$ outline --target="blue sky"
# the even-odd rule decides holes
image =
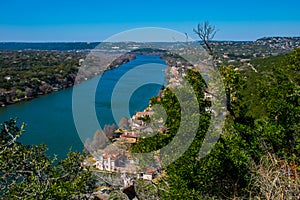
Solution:
[[[170,28],[182,32],[186,32],[191,36],[196,38],[192,31],[198,22],[209,21],[219,30],[216,36],[217,40],[254,40],[266,36],[300,36],[300,16],[299,12],[300,4],[300,0],[275,0],[271,1],[263,0],[253,0],[245,2],[241,1],[204,1],[200,0],[196,1],[177,1],[179,0],[167,1],[162,0],[142,1],[143,0],[120,1],[108,0],[110,1],[92,0],[79,1],[59,0],[46,1],[38,0],[4,0],[0,2],[0,41],[26,41],[30,42],[37,41],[101,41],[112,35],[132,28],[149,27],[159,27]]]

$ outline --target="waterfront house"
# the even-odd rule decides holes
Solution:
[[[105,158],[102,156],[100,156],[99,160],[96,161],[96,168],[101,169],[99,170],[110,171],[115,171],[115,160],[110,158],[111,157]]]
[[[101,170],[113,172],[125,167],[127,162],[129,162],[129,154],[127,154],[123,152],[120,150],[115,150],[117,151],[106,152],[100,155],[96,160],[96,168],[100,169]]]
[[[138,112],[132,117],[132,120],[137,120],[141,118],[143,118],[147,116],[150,116],[154,114],[154,111],[150,111],[152,110],[148,111]]]

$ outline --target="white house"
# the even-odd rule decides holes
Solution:
[[[113,160],[109,157],[106,159],[103,158],[103,156],[100,156],[99,160],[96,161],[96,168],[101,169],[99,170],[111,171],[115,171],[115,161]]]

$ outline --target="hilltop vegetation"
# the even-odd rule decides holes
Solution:
[[[65,89],[74,85],[78,70],[84,61],[86,56],[89,55],[85,52],[51,51],[33,51],[0,51],[0,106],[3,106],[25,100],[29,100],[38,96],[51,93],[54,91]],[[114,62],[110,64],[109,68],[111,69],[122,64],[123,63],[128,61],[134,59],[135,55],[131,54],[126,54],[114,60]],[[102,72],[96,68],[94,72],[88,72],[85,74],[81,74],[77,81],[83,81],[93,77]]]
[[[0,105],[5,105],[37,97],[39,95],[46,94],[73,86],[76,75],[79,68],[90,51],[95,48],[100,51],[113,54],[118,53],[121,49],[135,52],[136,54],[141,53],[141,50],[134,50],[141,48],[143,44],[134,42],[126,43],[96,43],[84,43],[80,42],[78,43],[0,43]],[[299,37],[288,38],[282,37],[273,37],[269,38],[264,38],[254,41],[235,42],[233,41],[213,41],[212,44],[214,47],[218,64],[230,64],[241,65],[244,63],[248,63],[250,58],[255,57],[262,57],[287,53],[300,44]],[[167,46],[171,49],[176,46],[176,43],[150,43],[149,47],[156,49]],[[134,58],[134,56],[128,54],[118,59],[112,64],[112,68]],[[82,79],[90,78],[96,74],[87,74]],[[151,53],[151,49],[149,52],[142,48],[142,52]],[[197,41],[189,45],[199,45]],[[160,52],[154,52],[155,55],[161,55]]]
[[[85,54],[81,53],[75,53],[51,51],[4,51],[0,53],[0,104],[7,104],[26,99],[30,99],[42,94],[48,94],[55,90],[60,90],[72,86],[74,82],[79,66],[79,59],[84,58]]]
[[[26,146],[16,141],[24,133],[24,124],[18,126],[15,119],[12,119],[0,125],[0,185],[1,189],[0,194],[0,199],[82,199],[83,195],[92,193],[95,181],[89,169],[82,167],[82,163],[86,155],[74,152],[70,152],[65,159],[55,163],[56,159],[50,159],[46,154],[47,147],[44,145],[34,146],[36,145]]]
[[[300,126],[299,122],[300,116],[300,76],[299,72],[300,66],[300,49],[295,49],[294,51],[282,56],[254,59],[252,63],[258,71],[237,71],[234,66],[220,66],[219,70],[223,77],[227,92],[231,100],[232,112],[228,113],[223,133],[209,155],[199,160],[199,151],[210,118],[205,114],[200,117],[198,133],[189,149],[177,160],[166,168],[165,181],[161,180],[154,188],[162,188],[157,190],[147,191],[144,195],[152,198],[171,199],[208,199],[212,198],[223,199],[246,199],[250,198],[273,199],[299,199],[300,171],[299,165],[300,151]],[[180,123],[179,105],[174,95],[168,89],[160,102],[151,102],[162,104],[169,115],[166,124],[169,132],[165,135],[158,135],[141,141],[131,149],[136,152],[147,152],[159,149],[169,143],[176,133]],[[195,74],[189,72],[189,79],[193,84],[194,89],[202,92],[203,80]],[[201,100],[203,96],[200,92],[197,97]]]
[[[274,57],[258,58],[251,59],[250,64],[254,67],[241,71],[240,64],[234,65],[221,64],[218,69],[223,78],[227,95],[230,101],[230,110],[227,114],[226,121],[223,133],[210,153],[203,158],[199,159],[199,151],[211,117],[204,109],[210,104],[202,100],[205,83],[200,74],[192,70],[188,71],[187,78],[195,91],[200,107],[199,126],[196,136],[188,149],[179,159],[160,171],[161,176],[154,181],[150,182],[143,181],[137,182],[137,193],[140,199],[247,199],[251,198],[262,199],[296,199],[300,197],[300,119],[300,49],[298,48],[287,54]],[[86,193],[91,193],[95,183],[92,175],[89,170],[82,167],[83,156],[77,153],[70,153],[66,159],[56,164],[45,155],[46,146],[25,146],[15,141],[23,133],[23,127],[17,126],[15,121],[11,120],[1,125],[0,142],[0,183],[1,189],[0,196],[7,199],[11,199],[21,197],[25,199],[64,199],[77,198]],[[152,104],[159,104],[164,107],[168,116],[166,121],[167,133],[163,134],[157,134],[153,137],[142,139],[132,147],[131,152],[148,152],[157,150],[166,145],[175,137],[180,123],[180,105],[174,93],[166,88],[162,99],[154,98],[150,99]],[[70,59],[70,68],[64,68],[72,71],[72,66],[77,64]],[[23,78],[17,78],[15,82],[16,88]],[[45,73],[36,78],[44,79],[48,77]],[[36,76],[39,72],[38,68],[35,73],[27,76]],[[15,73],[14,78],[19,76],[12,69],[11,73]],[[48,73],[52,73],[50,67]]]

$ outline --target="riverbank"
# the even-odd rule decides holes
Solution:
[[[29,101],[35,98],[68,88],[73,87],[78,71],[85,59],[88,53],[78,52],[41,51],[34,51],[0,51],[1,56],[0,61],[0,105],[2,107],[18,103],[24,101]],[[126,54],[121,56],[108,66],[107,70],[113,69],[136,58],[136,54]],[[83,77],[83,81],[98,75],[103,72],[97,72],[94,74],[89,74]]]
[[[71,146],[73,151],[82,151],[83,147],[83,142],[86,140],[81,140],[79,133],[75,126],[74,121],[72,103],[73,88],[69,88],[60,91],[45,95],[33,99],[29,102],[25,101],[12,105],[0,108],[0,121],[3,122],[9,119],[18,117],[20,123],[24,122],[29,125],[25,127],[26,133],[18,140],[27,145],[38,145],[42,143],[47,144],[48,148],[48,155],[57,154],[59,159],[64,157],[68,152]],[[78,85],[84,92],[82,100],[82,106],[89,105],[93,105],[97,114],[97,119],[103,129],[105,125],[118,124],[117,120],[115,121],[110,107],[111,95],[114,89],[115,85],[123,75],[130,71],[131,77],[127,84],[133,83],[138,79],[143,80],[151,74],[156,77],[161,77],[161,84],[165,79],[163,71],[165,63],[160,57],[154,56],[137,56],[135,59],[122,65],[112,70],[108,70],[101,75],[101,83],[96,92],[90,89],[100,82],[97,77],[91,79],[83,82]],[[149,87],[143,87],[134,93],[130,101],[130,114],[134,114],[136,111],[143,110],[149,103],[149,99],[153,96],[157,95],[161,86],[155,85],[149,85]],[[90,118],[79,119],[82,123],[86,124],[85,132],[91,139],[98,128],[90,125]],[[140,71],[130,70],[148,63],[157,63],[159,67],[150,68]],[[124,106],[116,107],[116,112],[121,113],[123,107],[128,106],[128,102],[123,98],[119,98],[117,102]],[[120,85],[120,90],[126,94],[130,93],[129,88],[126,83]],[[96,98],[86,98],[92,95],[96,95]]]
[[[106,147],[104,150],[99,148],[99,146],[90,146],[90,144],[85,145],[85,149],[89,151],[91,154],[82,164],[86,166],[91,166],[94,173],[98,178],[98,184],[101,185],[106,186],[109,192],[117,190],[125,193],[129,188],[133,188],[135,190],[133,183],[142,182],[150,184],[156,184],[162,179],[166,179],[166,173],[162,167],[161,158],[159,150],[150,157],[144,156],[141,160],[131,153],[134,152],[133,147],[144,141],[147,137],[150,141],[152,137],[160,136],[164,137],[168,135],[169,130],[165,123],[166,123],[167,116],[163,116],[155,111],[155,104],[158,103],[164,99],[165,92],[168,93],[168,88],[181,87],[183,84],[183,79],[186,75],[188,69],[192,69],[193,66],[182,61],[169,57],[164,59],[167,64],[167,68],[165,69],[166,85],[160,90],[156,96],[152,97],[148,106],[144,109],[137,112],[129,119],[124,119],[118,128],[110,135],[105,135],[111,139],[112,144]],[[118,183],[110,181],[110,178],[113,174],[118,181]],[[104,194],[101,186],[94,194]],[[146,162],[151,161],[151,165],[143,166],[142,162]],[[96,142],[95,144],[100,144]]]

